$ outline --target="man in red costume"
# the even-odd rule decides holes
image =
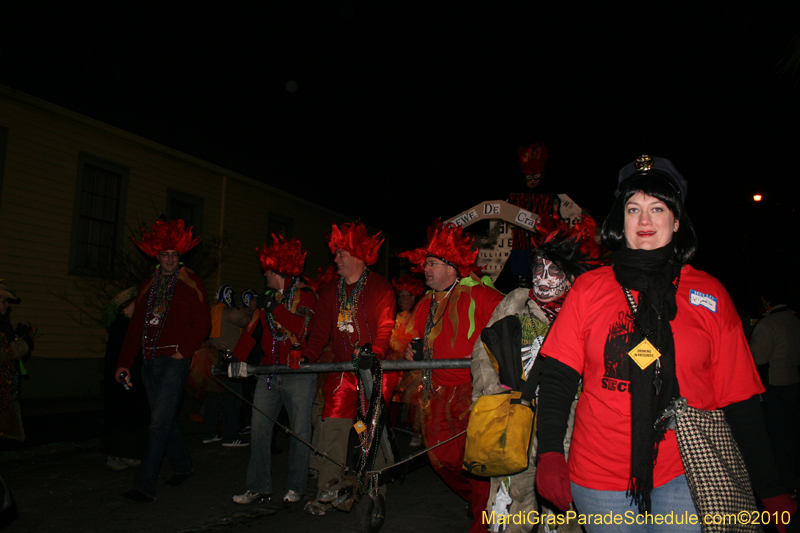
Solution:
[[[138,376],[130,376],[130,369],[140,352],[144,359],[141,375],[151,409],[148,448],[134,479],[134,488],[122,495],[128,499],[140,502],[154,502],[156,497],[155,487],[162,460],[166,454],[172,469],[172,477],[167,483],[176,487],[192,475],[192,464],[186,443],[177,422],[178,409],[193,355],[210,331],[211,324],[207,296],[203,283],[194,273],[179,262],[179,257],[200,242],[200,237],[193,239],[191,228],[185,229],[183,220],[156,220],[150,234],[143,230],[143,239],[134,243],[149,256],[156,257],[159,263],[155,274],[142,285],[137,294],[135,310],[119,357],[115,377],[120,382],[124,379],[129,386],[139,386]]]
[[[424,360],[471,358],[473,347],[496,307],[503,299],[503,294],[492,287],[488,277],[480,278],[473,272],[480,269],[474,264],[478,251],[473,249],[471,236],[460,227],[437,225],[429,230],[430,239],[425,247],[398,254],[409,259],[416,269],[424,271],[427,285],[432,289],[417,303],[411,325],[415,336],[423,339]],[[464,431],[468,425],[472,391],[472,379],[469,369],[423,370],[420,405],[424,418],[424,439],[427,448],[443,442]],[[429,451],[428,455],[434,469],[458,495],[470,502],[474,519],[470,532],[486,532],[486,527],[481,521],[489,493],[489,480],[467,474],[462,468],[466,435],[462,435]],[[413,361],[413,353],[410,345],[406,351],[406,358]]]
[[[253,348],[259,343],[265,355],[260,364],[266,365],[287,364],[292,344],[296,343],[304,347],[310,329],[317,300],[315,293],[300,280],[307,252],[303,249],[299,239],[286,240],[282,237],[273,235],[273,243],[268,248],[265,244],[260,254],[260,261],[268,287],[277,292],[275,297],[268,296],[259,302],[259,307],[241,337],[233,353],[239,361],[246,361]],[[251,454],[248,468],[245,493],[232,497],[235,503],[248,504],[258,501],[270,501],[273,491],[271,473],[271,444],[274,421],[279,415],[282,407],[286,406],[290,429],[306,442],[311,442],[311,423],[312,405],[316,390],[316,375],[309,373],[289,373],[265,376],[259,375],[253,402],[255,408],[252,419]],[[292,503],[299,501],[305,492],[308,473],[310,448],[296,438],[290,440],[288,490],[283,498],[283,502]]]
[[[386,279],[368,269],[378,259],[378,250],[383,241],[379,233],[370,237],[361,221],[333,226],[328,245],[334,256],[338,277],[338,281],[328,283],[322,287],[310,339],[302,354],[313,363],[319,358],[327,344],[331,342],[335,362],[354,361],[360,348],[369,343],[373,352],[382,360],[386,355],[395,321],[395,299],[393,287]],[[324,407],[320,426],[322,450],[343,465],[346,461],[348,440],[356,413],[357,392],[355,372],[329,373],[324,388]],[[305,510],[313,514],[324,515],[330,503],[338,496],[336,485],[340,478],[340,466],[326,460],[320,464],[317,499],[307,503]]]

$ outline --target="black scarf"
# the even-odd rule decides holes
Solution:
[[[675,295],[677,284],[672,284],[679,276],[682,265],[672,262],[673,244],[654,250],[634,250],[625,248],[611,255],[616,280],[624,288],[639,291],[639,299],[634,316],[634,330],[631,335],[629,350],[635,347],[647,337],[661,354],[660,358],[643,370],[633,361],[628,361],[631,399],[631,474],[627,493],[637,505],[640,513],[650,512],[650,493],[653,487],[653,470],[657,459],[659,443],[665,438],[666,426],[663,422],[653,427],[669,403],[680,394],[675,369],[675,350],[672,329],[670,323],[676,316],[677,308]]]

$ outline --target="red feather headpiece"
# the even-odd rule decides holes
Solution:
[[[151,233],[148,233],[145,228],[141,228],[143,235],[141,242],[134,239],[134,244],[151,257],[155,257],[159,253],[166,250],[174,250],[181,254],[185,253],[191,249],[201,241],[201,237],[192,238],[192,227],[184,228],[184,220],[180,219],[168,221],[159,219],[155,221],[152,227]]]
[[[428,230],[428,244],[424,247],[398,254],[398,256],[408,258],[413,265],[412,271],[419,272],[424,269],[424,262],[428,256],[432,256],[452,265],[457,269],[460,276],[466,277],[473,271],[481,270],[474,262],[478,254],[478,250],[473,248],[473,239],[471,235],[463,231],[463,227],[452,225],[443,225],[441,221],[437,221]]]
[[[263,270],[271,270],[282,275],[294,277],[300,274],[303,270],[305,260],[307,253],[302,247],[301,241],[296,238],[291,239],[287,241],[282,235],[278,235],[272,234],[273,244],[268,247],[265,243],[260,253],[259,258],[261,266]]]
[[[520,167],[524,175],[538,175],[543,173],[548,156],[548,150],[540,141],[528,147],[524,148],[519,148],[518,153]]]
[[[318,267],[317,274],[313,279],[305,277],[303,278],[307,286],[311,288],[314,292],[319,293],[323,286],[337,277],[336,269],[336,265],[331,265],[326,269],[324,271],[322,267]]]
[[[374,264],[378,258],[378,251],[384,240],[379,232],[372,236],[368,235],[366,227],[359,221],[352,223],[344,223],[340,227],[335,224],[332,225],[332,233],[328,235],[329,247],[331,252],[335,254],[337,250],[341,249],[346,251],[355,257],[364,261],[367,266]]]
[[[408,274],[395,279],[391,282],[398,293],[403,290],[409,292],[415,297],[419,297],[426,291],[426,286],[423,280],[418,276]]]

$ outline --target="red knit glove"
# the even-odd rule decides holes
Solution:
[[[761,502],[764,508],[770,514],[770,521],[780,533],[786,533],[786,526],[789,522],[789,517],[797,511],[797,505],[788,493],[776,496],[762,499]],[[784,514],[788,511],[788,515]]]
[[[548,452],[539,456],[538,468],[536,478],[536,488],[541,496],[548,500],[560,509],[566,511],[572,501],[571,490],[568,468],[564,454],[557,452]]]

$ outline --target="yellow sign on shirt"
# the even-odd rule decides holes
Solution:
[[[651,364],[657,360],[661,355],[659,351],[645,338],[644,340],[627,353],[642,370],[646,369]]]

